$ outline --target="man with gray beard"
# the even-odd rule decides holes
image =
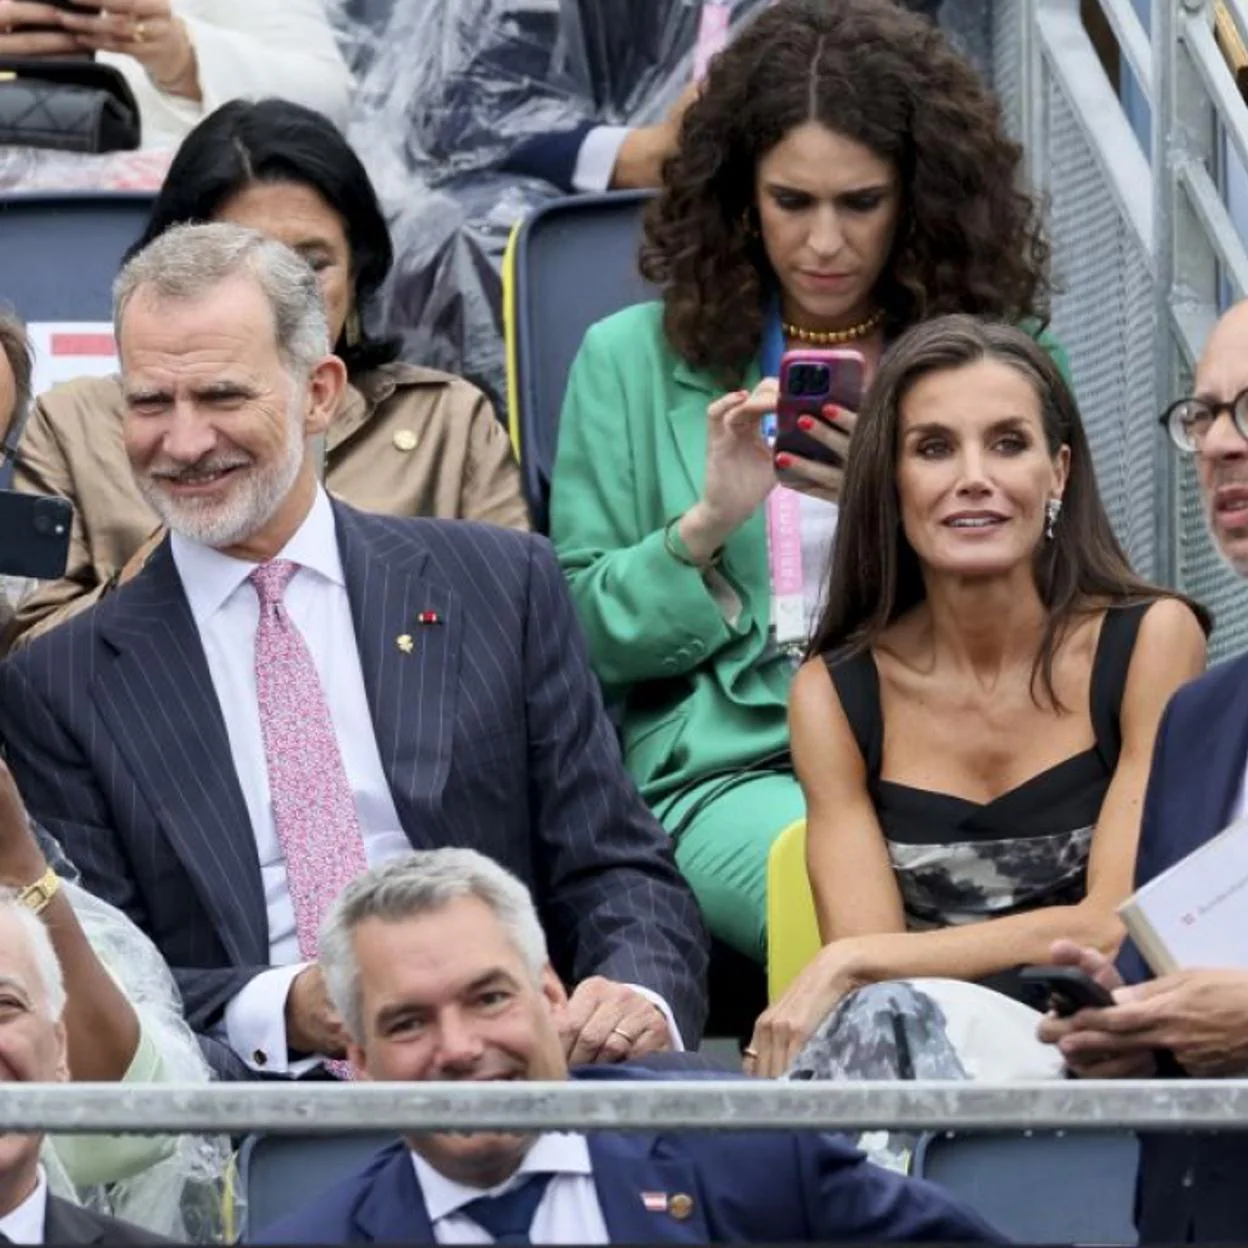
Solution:
[[[167,231],[125,266],[114,295],[125,404],[124,445],[141,491],[170,532],[137,575],[78,618],[38,639],[0,668],[0,732],[31,814],[62,842],[90,890],[123,909],[153,938],[178,978],[189,1020],[223,1077],[347,1075],[344,1034],[317,963],[317,929],[330,902],[358,873],[416,847],[474,847],[518,874],[541,900],[556,964],[572,991],[563,1039],[571,1062],[634,1060],[697,1041],[704,1014],[705,938],[692,895],[675,869],[669,842],[625,774],[555,559],[543,538],[466,522],[370,516],[331,500],[317,480],[315,450],[345,387],[345,367],[332,353],[315,274],[296,254],[250,230],[216,223]]]
[[[1052,949],[1054,962],[1079,967],[1115,993],[1113,1008],[1081,1011],[1069,1019],[1047,1018],[1041,1026],[1040,1039],[1058,1045],[1070,1074],[1085,1078],[1242,1077],[1248,1069],[1248,971],[1193,968],[1156,978],[1133,943],[1127,941],[1115,966],[1099,952],[1062,941]],[[1180,690],[1170,702],[1158,731],[1141,827],[1135,885],[1143,886],[1248,813],[1248,656],[1219,665]],[[1197,367],[1193,395],[1175,402],[1161,419],[1179,452],[1195,456],[1209,534],[1227,563],[1242,577],[1248,577],[1248,301],[1233,307],[1214,328]],[[1248,1169],[1248,1137],[1242,1134],[1190,1135],[1142,1135],[1136,1214],[1141,1243],[1226,1242],[1242,1238],[1248,1222],[1248,1193],[1241,1178]]]

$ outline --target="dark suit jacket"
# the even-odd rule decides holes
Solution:
[[[1145,802],[1136,870],[1137,888],[1157,876],[1228,826],[1248,760],[1248,657],[1217,666],[1175,694],[1160,723]],[[1141,1164],[1137,1195],[1137,1222],[1142,1242],[1231,1241],[1242,1239],[1248,1224],[1248,1137],[1240,1133],[1204,1136],[1167,1134],[1141,1136]],[[1128,982],[1141,982],[1154,977],[1136,947],[1128,941],[1119,958],[1119,967]]]
[[[845,1240],[862,1243],[1000,1241],[992,1229],[933,1184],[904,1178],[871,1164],[842,1138],[814,1132],[725,1132],[652,1135],[603,1131],[588,1135],[595,1184],[610,1243],[799,1242]],[[406,1143],[399,1143],[379,1152],[363,1170],[343,1181],[302,1211],[261,1232],[253,1241],[266,1244],[403,1242],[434,1243],[434,1236]],[[610,1080],[651,1080],[665,1076],[626,1067],[581,1069],[573,1077]],[[690,1196],[689,1217],[646,1209],[642,1193]],[[685,1072],[668,1078],[698,1078]]]
[[[558,567],[544,538],[466,522],[372,516],[334,503],[338,539],[377,743],[401,823],[414,847],[466,846],[482,851],[515,872],[533,891],[558,970],[572,983],[594,973],[648,987],[667,999],[688,1044],[697,1043],[704,1016],[705,937],[693,897],[675,868],[668,839],[643,805],[622,764]],[[88,612],[51,631],[0,665],[0,733],[30,814],[61,842],[89,890],[123,909],[157,944],[177,977],[190,1023],[202,1033],[221,1017],[225,1004],[269,962],[269,932],[255,842],[202,645],[167,542],[139,576]],[[247,1077],[239,1059],[205,1038],[205,1048],[223,1076]],[[416,642],[408,653],[396,643],[404,633]],[[420,624],[424,612],[435,613],[441,623]]]
[[[99,1243],[145,1245],[168,1244],[176,1241],[159,1236],[128,1223],[93,1211],[49,1195],[44,1221],[44,1242],[49,1245],[70,1244],[90,1245]]]

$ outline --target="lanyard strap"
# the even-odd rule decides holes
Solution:
[[[731,19],[731,6],[728,0],[704,0],[701,12],[699,28],[694,50],[693,81],[700,81],[704,78],[710,61],[727,43]]]
[[[778,484],[771,492],[766,503],[766,526],[770,580],[770,630],[775,643],[785,649],[796,649],[806,638],[803,561],[801,539],[801,509],[799,492]],[[765,324],[761,364],[764,377],[777,378],[785,345],[778,302],[770,310]],[[774,413],[766,417],[763,428],[768,440],[775,439],[776,420]]]

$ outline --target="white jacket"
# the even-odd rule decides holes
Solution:
[[[100,53],[98,59],[122,69],[140,106],[143,148],[176,147],[202,118],[230,99],[278,96],[320,111],[341,127],[345,126],[353,80],[336,44],[322,0],[171,0],[173,12],[184,20],[194,44],[203,99],[199,103],[160,92],[139,62],[126,55]]]

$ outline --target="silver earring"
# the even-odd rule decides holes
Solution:
[[[1050,498],[1047,502],[1045,508],[1046,521],[1044,532],[1046,540],[1052,540],[1055,535],[1056,524],[1062,508],[1061,498]]]

